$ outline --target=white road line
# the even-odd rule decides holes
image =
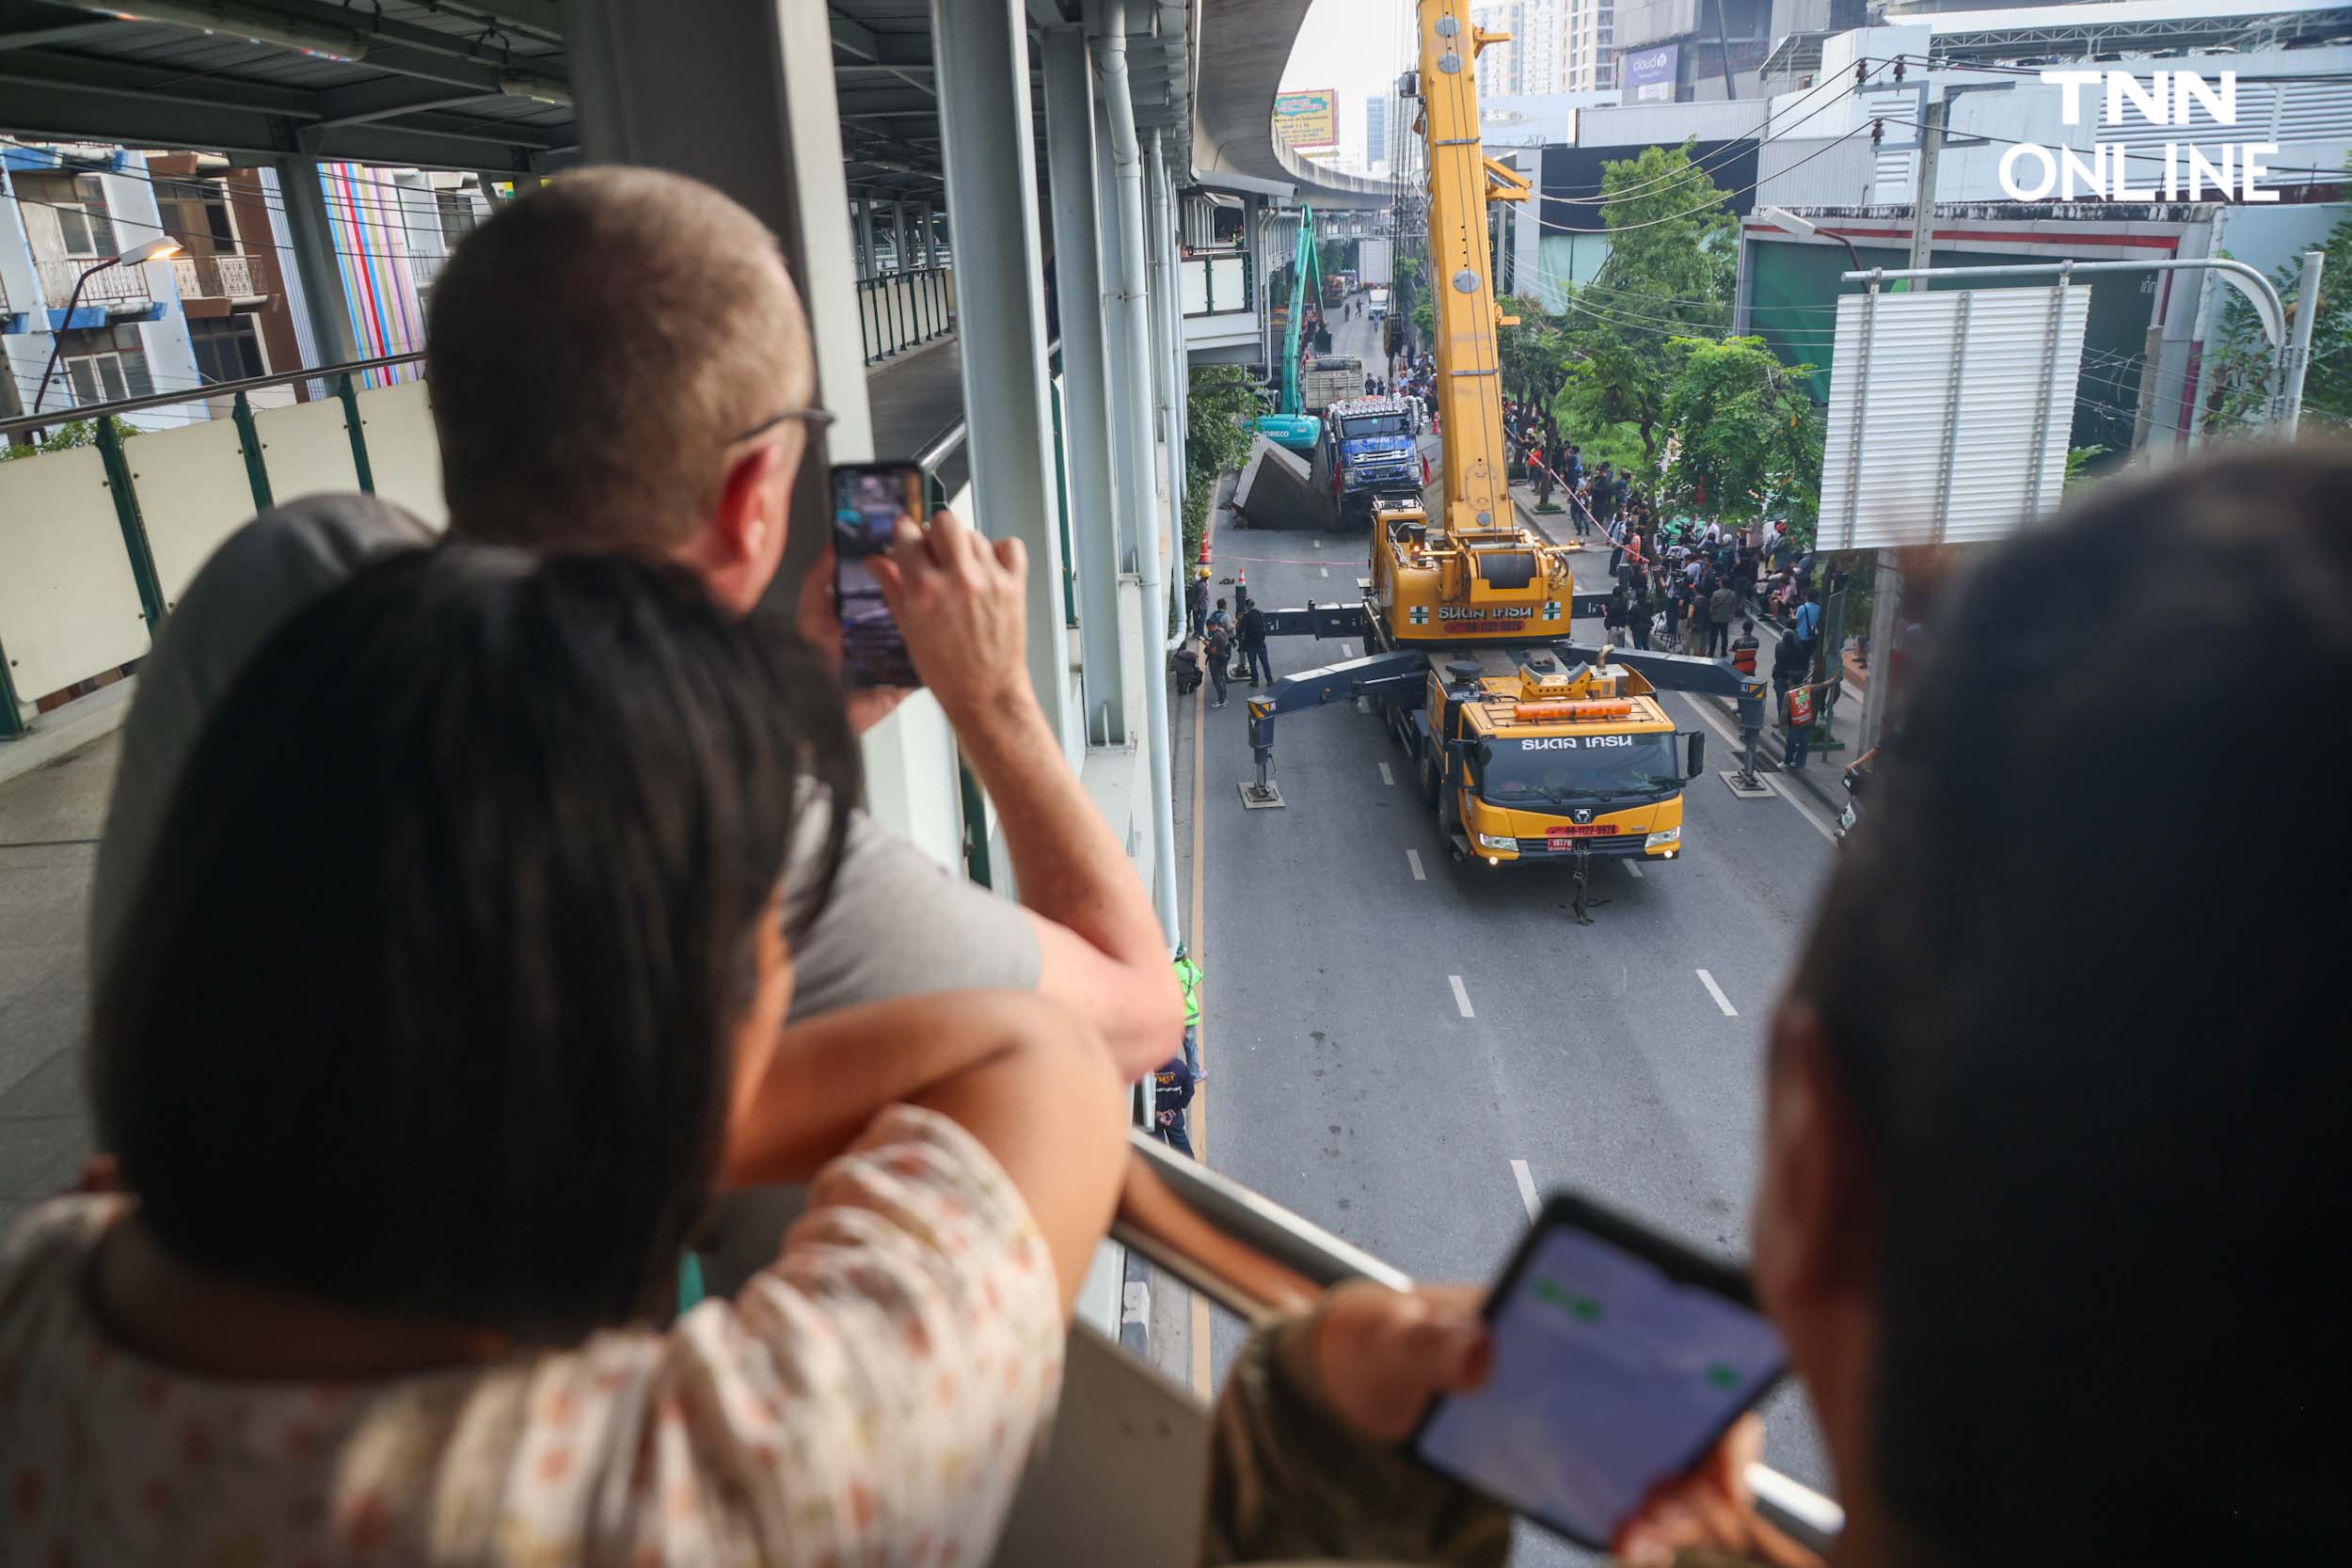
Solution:
[[[1394,782],[1390,764],[1384,761],[1378,764],[1379,770],[1384,785],[1393,786]]]
[[[1758,773],[1764,782],[1792,806],[1823,838],[1836,843],[1836,834],[1832,828],[1810,807],[1797,799],[1776,775],[1770,773]]]
[[[1408,847],[1406,852],[1413,880],[1426,880],[1425,874],[1417,850]],[[1458,979],[1456,985],[1458,990]]]
[[[1792,807],[1824,838],[1835,842],[1836,834],[1829,825],[1812,809],[1797,799],[1773,773],[1759,770],[1757,776],[1776,794]],[[1697,716],[1723,736],[1737,755],[1740,747],[1740,741],[1724,721],[1698,697],[1684,692],[1684,701]]]
[[[1636,879],[1645,879],[1645,874],[1640,865],[1631,860],[1627,860],[1622,862],[1629,875]]]
[[[1323,542],[1319,537],[1312,541],[1313,547],[1322,547]]]
[[[1350,658],[1355,657],[1351,643],[1347,641],[1342,641],[1340,647],[1343,657]]]
[[[1536,1188],[1526,1161],[1515,1159],[1509,1162],[1528,1216],[1532,1220],[1537,1216],[1541,1206]]]
[[[1320,568],[1320,576],[1327,578],[1330,576],[1328,567]]]
[[[1462,978],[1457,974],[1451,974],[1448,976],[1461,1018],[1471,1018],[1475,1016]]]
[[[1708,970],[1701,968],[1694,972],[1724,1016],[1738,1017],[1737,1010],[1720,986]]]

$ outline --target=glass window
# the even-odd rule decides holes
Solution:
[[[1481,793],[1488,801],[1504,805],[1593,799],[1605,800],[1678,787],[1681,783],[1674,736],[1669,733],[1555,736],[1536,738],[1498,737],[1490,743],[1481,760]]]
[[[266,373],[259,341],[250,317],[236,315],[208,320],[190,320],[188,326],[199,374],[207,382],[215,384],[255,378]]]

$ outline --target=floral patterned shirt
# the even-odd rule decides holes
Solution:
[[[90,1256],[124,1199],[60,1197],[24,1215],[0,1251],[0,1567],[327,1568],[345,1564],[595,1565],[947,1565],[986,1561],[1032,1445],[1058,1397],[1064,1333],[1051,1259],[1032,1216],[998,1164],[967,1132],[935,1113],[897,1105],[819,1175],[780,1259],[732,1301],[705,1301],[666,1332],[607,1330],[568,1350],[525,1352],[493,1364],[385,1381],[294,1384],[188,1376],[142,1359],[115,1342],[86,1305]]]

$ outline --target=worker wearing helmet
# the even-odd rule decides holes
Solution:
[[[1186,592],[1188,634],[1196,640],[1204,634],[1208,610],[1210,568],[1201,565]]]

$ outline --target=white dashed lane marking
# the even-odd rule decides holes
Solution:
[[[1412,878],[1416,880],[1426,880],[1425,874],[1417,850],[1408,847],[1406,852]],[[1456,980],[1456,987],[1458,991],[1460,982]]]
[[[1394,782],[1390,764],[1384,761],[1378,764],[1379,770],[1384,785],[1393,786]]]
[[[1457,974],[1452,974],[1448,977],[1461,1017],[1468,1019],[1475,1016],[1462,978]]]
[[[1708,970],[1701,968],[1694,972],[1724,1016],[1738,1017],[1737,1010],[1723,990]]]
[[[1533,1220],[1538,1213],[1541,1206],[1536,1188],[1526,1161],[1515,1159],[1509,1163],[1529,1219]]]

